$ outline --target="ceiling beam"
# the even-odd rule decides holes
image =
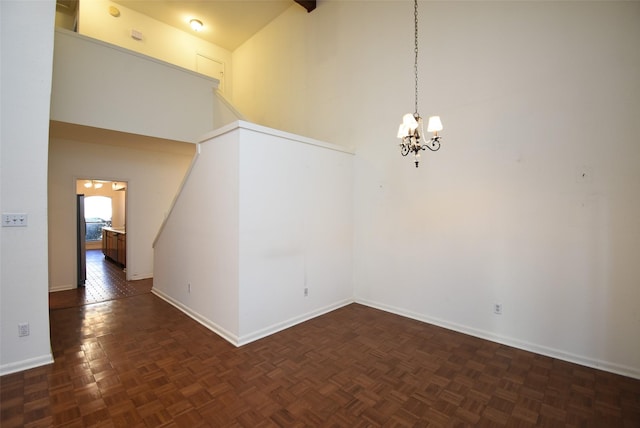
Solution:
[[[315,9],[316,7],[316,0],[293,0],[297,3],[304,7],[307,11],[309,13]]]

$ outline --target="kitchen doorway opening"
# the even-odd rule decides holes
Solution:
[[[82,178],[76,180],[76,192],[78,200],[78,222],[77,247],[78,257],[77,268],[78,288],[84,288],[85,302],[92,303],[109,300],[119,297],[127,290],[126,266],[127,264],[126,215],[127,184],[125,180],[108,180],[92,178]]]

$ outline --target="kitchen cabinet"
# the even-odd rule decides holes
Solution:
[[[127,265],[126,264],[126,235],[123,233],[118,233],[116,238],[117,240],[117,244],[116,249],[117,253],[116,258],[117,262],[123,266]]]
[[[105,257],[124,267],[126,266],[126,231],[119,229],[107,228],[103,228],[103,233],[102,250]]]
[[[107,234],[107,244],[108,254],[106,254],[109,258],[115,261],[117,261],[117,233],[116,233],[112,231],[108,231]]]

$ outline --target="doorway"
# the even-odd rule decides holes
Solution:
[[[200,54],[196,54],[196,70],[197,72],[214,78],[219,80],[219,84],[218,89],[221,93],[224,93],[225,85],[225,77],[224,72],[225,65],[223,61],[215,59],[210,58],[206,56]]]
[[[83,288],[84,300],[88,303],[110,300],[120,294],[127,284],[126,275],[126,203],[127,181],[115,181],[90,178],[76,179],[76,193],[78,197],[78,206],[83,208],[82,212],[78,211],[78,276],[78,287]]]

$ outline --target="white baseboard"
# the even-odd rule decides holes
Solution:
[[[176,300],[170,296],[159,290],[152,288],[151,292],[165,301],[175,307],[188,316],[223,338],[235,346],[238,346],[238,337],[217,324]]]
[[[138,274],[132,275],[132,277],[131,278],[127,278],[127,280],[132,281],[134,281],[146,279],[153,278],[153,273],[149,273],[145,274]]]
[[[70,284],[62,284],[64,285],[51,286],[53,287],[49,288],[49,292],[55,292],[71,290],[77,288],[77,287]]]
[[[212,321],[161,291],[152,287],[152,293],[156,295],[181,311],[188,316],[223,338],[235,346],[239,347],[268,336],[296,325],[354,302],[352,298],[337,302],[304,314],[289,319],[248,334],[240,336],[235,335]]]
[[[54,361],[53,357],[51,353],[38,357],[32,358],[13,363],[5,364],[0,367],[0,376],[1,376],[26,370],[38,367],[45,365],[52,364]]]
[[[561,350],[523,341],[467,326],[458,324],[412,312],[402,308],[395,307],[377,302],[364,299],[356,299],[354,302],[367,306],[395,314],[469,335],[542,355],[577,364],[637,379],[640,379],[640,369],[569,353]]]
[[[351,298],[336,302],[326,306],[298,316],[289,319],[272,325],[249,334],[244,335],[239,338],[238,346],[244,345],[268,336],[319,316],[350,304],[355,301]]]

